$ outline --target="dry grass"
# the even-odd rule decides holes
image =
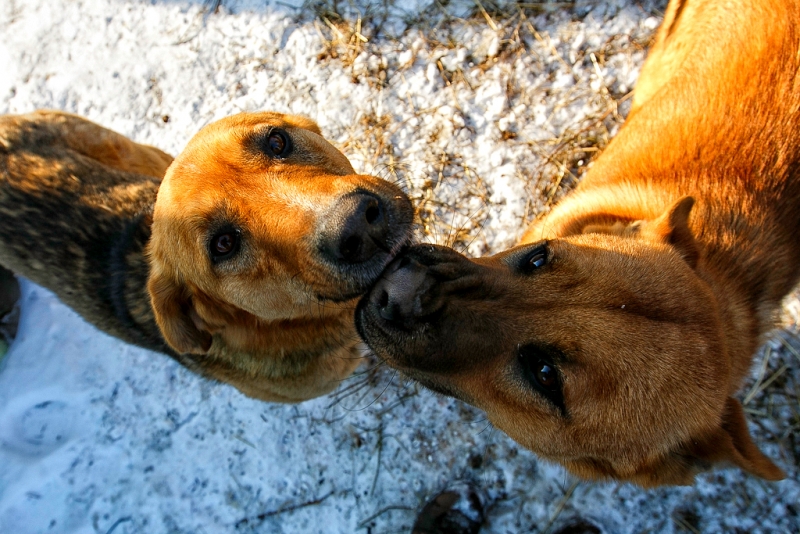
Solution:
[[[529,3],[478,1],[461,12],[447,2],[433,1],[418,13],[398,15],[399,3],[317,0],[306,4],[324,44],[318,57],[321,62],[334,61],[349,71],[354,83],[365,84],[376,91],[401,83],[412,66],[433,58],[442,82],[453,95],[454,118],[446,128],[427,130],[429,151],[412,155],[398,148],[394,140],[405,125],[392,116],[391,109],[377,110],[357,118],[340,144],[345,154],[357,154],[367,171],[404,185],[417,206],[421,239],[446,244],[479,254],[494,251],[492,239],[482,234],[485,223],[493,217],[491,191],[470,155],[442,141],[443,136],[473,138],[476,131],[460,111],[459,101],[474,93],[475,77],[494,69],[506,69],[507,110],[544,100],[555,102],[550,117],[558,116],[565,108],[580,103],[588,112],[566,125],[561,122],[544,125],[553,131],[552,137],[531,139],[523,127],[512,126],[502,129],[500,142],[512,151],[531,153],[517,167],[517,178],[527,183],[527,207],[519,222],[520,229],[575,186],[592,159],[601,151],[624,119],[624,106],[630,95],[605,86],[601,70],[609,59],[622,54],[642,54],[652,34],[614,35],[598,47],[583,47],[571,56],[568,47],[536,29],[544,17],[574,17],[581,8],[576,2],[543,2]],[[532,72],[577,72],[575,86],[565,93],[553,94],[545,88],[533,88],[523,72],[514,71],[514,65],[529,64]],[[497,38],[496,49],[490,53],[465,43],[465,27],[474,33],[488,32]],[[414,102],[399,102],[407,110],[412,109],[419,122],[436,110]],[[435,58],[467,47],[463,59],[453,64]],[[410,173],[406,163],[413,159],[425,168],[424,175],[418,170]],[[596,74],[601,86],[591,87],[588,79]]]
[[[404,127],[385,109],[359,118],[342,142],[345,153],[359,153],[367,168],[388,179],[403,184],[417,206],[421,238],[478,253],[494,252],[496,244],[482,235],[482,228],[499,207],[492,202],[492,188],[458,143],[441,145],[442,136],[476,138],[473,126],[460,110],[459,101],[471,95],[480,84],[474,78],[495,69],[505,69],[506,110],[513,110],[522,104],[528,111],[540,100],[552,102],[544,128],[550,128],[551,137],[531,139],[525,125],[526,116],[502,129],[499,141],[511,151],[524,149],[533,156],[525,161],[535,163],[518,166],[516,178],[525,182],[528,198],[521,224],[540,215],[580,181],[581,176],[623,123],[630,101],[630,89],[604,83],[603,68],[624,56],[643,55],[654,34],[613,35],[599,45],[571,49],[538,28],[543,17],[572,18],[581,8],[580,1],[520,3],[476,0],[471,8],[459,14],[445,2],[432,2],[416,16],[407,19],[401,31],[389,36],[381,25],[391,16],[391,1],[364,10],[351,2],[319,2],[313,5],[326,45],[320,60],[335,59],[351,71],[355,83],[365,83],[378,91],[402,81],[417,60],[444,55],[434,63],[442,84],[452,92],[454,117],[448,128],[426,129],[428,150],[412,156],[427,165],[428,172],[411,171],[407,165],[411,157],[394,142]],[[800,459],[800,375],[800,342],[786,329],[758,354],[756,371],[741,395],[759,445],[784,466],[792,466],[793,477]],[[464,46],[464,28],[496,34],[498,43],[495,53],[479,55],[473,47],[463,63],[448,64],[443,57]],[[572,72],[576,83],[558,93],[545,87],[532,87],[530,78],[513,66],[524,63],[531,72],[549,73],[554,77]],[[667,519],[680,531],[697,531],[691,516],[677,512]],[[405,103],[419,122],[436,110],[412,101]],[[577,104],[588,112],[572,121],[560,121],[559,114]],[[666,2],[644,3],[642,10],[659,15]],[[548,525],[552,526],[575,488],[574,484]],[[789,300],[789,309],[800,308],[798,295]],[[398,61],[400,53],[411,50],[411,60]]]
[[[436,72],[452,96],[453,117],[449,124],[424,129],[426,149],[412,154],[395,143],[407,124],[396,120],[388,106],[358,118],[341,141],[346,154],[357,153],[369,171],[402,184],[416,204],[421,238],[480,254],[496,251],[497,243],[484,235],[483,227],[500,207],[492,201],[492,186],[476,167],[468,145],[442,142],[443,138],[475,140],[477,130],[459,105],[480,87],[478,77],[503,68],[507,112],[523,106],[526,112],[500,130],[500,143],[510,151],[530,153],[517,167],[515,179],[525,182],[528,198],[521,225],[545,212],[579,182],[582,175],[623,123],[630,101],[630,89],[606,82],[602,71],[621,57],[644,54],[653,34],[612,35],[602,44],[571,49],[562,41],[537,29],[544,17],[572,17],[580,8],[577,2],[514,3],[479,0],[470,10],[458,14],[444,2],[432,2],[391,37],[381,25],[390,17],[392,2],[361,11],[352,3],[315,3],[319,30],[326,43],[320,61],[335,60],[350,71],[355,83],[366,83],[377,92],[402,82],[419,62],[435,58]],[[795,476],[800,458],[800,375],[800,342],[786,329],[758,354],[755,374],[744,388],[741,397],[760,447],[790,469],[790,476]],[[497,51],[482,55],[472,46],[463,62],[449,63],[445,59],[464,45],[465,27],[497,36]],[[407,395],[417,395],[393,375],[377,374],[343,392],[360,407],[369,401],[360,388],[368,383],[382,392],[387,388],[406,388]],[[527,72],[548,73],[552,80],[566,72],[574,76],[574,85],[559,91],[530,83],[532,79],[514,65],[525,64]],[[543,128],[552,132],[551,136],[532,138],[526,124],[528,111],[541,101],[551,102]],[[436,110],[430,106],[410,99],[402,104],[420,124]],[[664,520],[672,523],[677,530],[697,531],[692,514],[677,512]],[[587,113],[566,122],[560,115],[577,104]],[[553,525],[573,494],[573,484],[547,526]],[[664,8],[664,1],[641,7],[655,15]],[[789,300],[788,310],[799,309],[800,294]],[[382,408],[383,415],[406,400],[404,394],[396,394],[401,402]],[[587,484],[578,493],[591,493],[592,484]]]
[[[796,436],[800,435],[800,340],[795,329],[785,329],[774,334],[772,338],[757,355],[754,371],[742,390],[741,399],[749,420],[754,424],[754,435],[759,442],[770,447],[770,456],[779,458],[782,465],[792,466],[795,471],[800,463],[800,441]]]

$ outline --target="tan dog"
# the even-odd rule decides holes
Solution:
[[[523,235],[522,245],[493,257],[471,260],[445,247],[417,246],[398,258],[359,306],[357,321],[360,333],[380,356],[421,383],[484,409],[493,423],[529,449],[583,477],[629,480],[644,486],[691,483],[695,474],[719,462],[731,463],[758,476],[775,481],[785,476],[752,442],[737,394],[764,333],[771,329],[782,298],[798,281],[800,270],[800,4],[795,0],[754,0],[722,1],[673,0],[640,78],[633,110],[621,131],[589,170],[577,189]]]
[[[353,299],[364,292],[408,239],[412,215],[411,203],[397,187],[375,177],[357,175],[346,158],[321,137],[319,127],[309,119],[275,113],[240,114],[211,124],[195,136],[175,161],[158,149],[137,144],[77,116],[56,112],[0,117],[0,264],[54,291],[60,299],[104,332],[140,346],[168,353],[195,371],[232,384],[246,394],[263,400],[295,402],[321,395],[335,388],[359,363],[358,339],[353,326]]]

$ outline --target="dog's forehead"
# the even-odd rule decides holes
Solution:
[[[178,155],[164,181],[181,181],[184,187],[191,187],[194,182],[233,176],[245,180],[267,169],[274,168],[278,171],[295,172],[299,170],[315,168],[315,172],[336,175],[355,174],[348,159],[322,136],[318,126],[310,118],[266,112],[262,113],[245,113],[224,118],[204,127],[191,139],[183,151]],[[282,157],[272,157],[264,148],[267,138],[274,130],[281,130],[289,137],[290,153]]]
[[[520,301],[516,308],[519,312],[516,327],[539,341],[545,341],[568,350],[577,346],[576,357],[593,359],[599,356],[614,358],[615,348],[648,351],[654,354],[668,354],[671,347],[691,347],[707,339],[719,338],[719,318],[710,288],[675,254],[667,249],[653,251],[644,249],[642,254],[630,254],[635,247],[620,250],[605,250],[568,244],[553,251],[552,265],[541,273],[525,277],[515,293]]]
[[[679,360],[696,358],[699,353],[709,353],[720,336],[719,316],[710,289],[678,255],[668,247],[653,247],[619,238],[553,240],[547,243],[550,251],[548,264],[528,274],[516,273],[512,264],[501,277],[496,269],[482,271],[487,284],[498,287],[499,301],[493,303],[492,324],[503,325],[516,344],[541,343],[556,347],[566,353],[565,361],[584,364],[614,365],[622,354],[628,354],[626,361],[636,360],[646,365],[646,356],[667,358],[671,366]],[[453,307],[455,317],[479,313],[478,303],[457,298],[459,305]],[[508,257],[499,254],[491,263],[508,263]]]
[[[693,270],[671,246],[646,242],[617,236],[599,234],[590,236],[581,235],[550,242],[551,256],[551,278],[541,277],[557,288],[570,289],[569,296],[588,300],[613,301],[628,298],[633,302],[645,299],[682,298],[693,301],[698,296],[696,291],[692,291],[700,282]],[[534,274],[531,283],[537,282]]]
[[[265,112],[256,114],[246,113],[224,118],[207,126],[195,135],[169,168],[159,190],[159,204],[180,204],[182,209],[207,211],[221,200],[235,196],[240,197],[264,190],[266,177],[274,184],[283,179],[294,183],[307,178],[346,176],[355,174],[347,158],[320,135],[317,124],[304,117]],[[292,152],[284,158],[269,157],[260,146],[273,129],[281,129],[289,135]]]
[[[286,114],[275,112],[258,112],[254,113],[241,113],[225,117],[209,124],[202,128],[195,137],[199,137],[241,129],[250,129],[265,125],[282,128],[301,128],[312,132],[318,135],[321,135],[318,125],[312,120],[303,116]]]

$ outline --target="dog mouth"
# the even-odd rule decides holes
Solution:
[[[325,284],[329,289],[317,292],[318,300],[337,301],[351,300],[364,294],[379,278],[381,274],[399,253],[410,244],[412,231],[413,208],[407,196],[390,184],[382,184],[376,191],[359,188],[339,198],[327,212],[320,216],[314,244],[317,259],[333,283]]]
[[[384,248],[386,244],[381,244],[380,251],[368,264],[362,265],[341,277],[345,287],[337,292],[318,292],[316,296],[319,301],[325,301],[336,303],[348,301],[364,296],[379,279],[392,262],[406,250],[411,244],[412,237],[410,232],[388,248]]]
[[[368,296],[364,296],[358,304],[355,313],[355,323],[357,332],[374,354],[391,366],[402,371],[410,377],[419,381],[420,377],[415,372],[417,360],[422,359],[417,356],[417,352],[422,352],[423,345],[427,346],[424,326],[409,330],[388,321],[381,317],[369,303]]]
[[[357,307],[355,316],[357,331],[377,355],[385,359],[394,366],[402,368],[414,367],[415,354],[424,354],[440,336],[440,329],[452,319],[450,311],[452,294],[461,290],[470,291],[462,282],[468,278],[462,275],[471,271],[471,262],[456,252],[446,248],[429,245],[415,245],[402,250],[386,268],[370,291],[361,299]]]

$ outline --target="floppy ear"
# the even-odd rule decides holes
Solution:
[[[721,462],[728,462],[754,475],[768,480],[775,481],[785,478],[785,473],[758,449],[751,438],[747,425],[742,406],[738,400],[728,396],[726,403],[720,428],[706,439],[694,441],[687,451],[697,465],[701,466]]]
[[[148,281],[148,289],[156,320],[164,338],[171,347],[179,353],[206,354],[211,347],[212,337],[210,333],[200,328],[202,321],[195,311],[187,288],[166,274],[162,273],[152,273]]]
[[[654,240],[673,246],[677,251],[692,268],[696,267],[699,256],[699,248],[689,226],[689,217],[695,202],[694,197],[686,196],[676,202],[658,218],[646,224],[642,231],[642,235]]]

